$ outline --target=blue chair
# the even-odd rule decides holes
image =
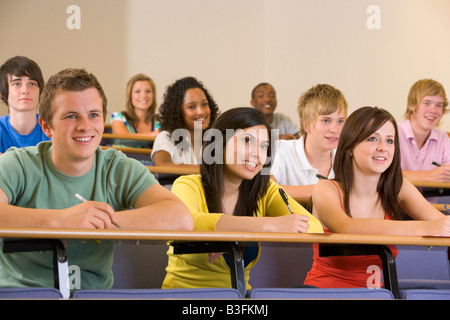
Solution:
[[[396,261],[399,290],[414,289],[450,289],[450,273],[447,247],[438,247],[410,246],[396,246],[399,250]]]
[[[311,288],[260,288],[258,289],[252,289],[247,292],[247,298],[256,299],[359,299],[369,299],[390,300],[394,299],[392,292],[386,289],[351,288],[329,288],[325,289]]]
[[[435,290],[431,289],[414,289],[410,290],[400,290],[400,297],[401,299],[410,300],[450,300],[450,290],[438,289]]]
[[[241,299],[242,297],[240,293],[235,289],[229,288],[197,288],[193,289],[112,289],[90,290],[85,289],[77,290],[73,295],[73,299]]]
[[[0,288],[0,299],[62,299],[63,297],[60,291],[54,288],[29,287],[23,287],[18,288]]]

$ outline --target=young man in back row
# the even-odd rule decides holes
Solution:
[[[20,56],[16,56],[7,60],[0,68],[0,98],[5,103],[8,108],[9,114],[5,116],[0,117],[0,154],[5,152],[9,148],[13,146],[18,147],[34,146],[40,142],[49,140],[42,130],[38,122],[37,108],[42,90],[44,86],[44,79],[40,68],[37,63],[26,57]]]
[[[51,142],[42,142],[35,147],[11,148],[0,157],[0,224],[4,227],[71,228],[96,228],[101,229],[114,228],[113,221],[123,228],[131,229],[176,230],[191,230],[193,225],[192,216],[183,203],[169,191],[157,183],[153,175],[140,163],[115,150],[102,150],[99,146],[103,132],[107,101],[102,88],[94,76],[82,69],[65,69],[51,77],[45,86],[41,98],[39,123]],[[77,265],[81,271],[81,288],[109,288],[113,285],[112,266],[114,242],[102,240],[100,244],[89,240],[67,240],[67,252],[69,265]],[[0,287],[40,286],[53,287],[51,252],[37,253],[5,254],[0,251]],[[81,203],[75,196],[76,192],[89,201]]]
[[[278,129],[279,139],[287,140],[298,139],[300,130],[297,124],[291,120],[288,116],[282,113],[276,113],[275,111],[277,107],[277,97],[276,92],[273,86],[266,82],[262,82],[254,87],[251,94],[251,105],[263,113],[268,123],[271,125],[272,129]]]

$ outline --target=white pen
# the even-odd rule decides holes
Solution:
[[[76,192],[75,197],[82,202],[87,202],[87,200],[79,194],[77,193]],[[111,223],[115,226],[120,229],[122,229],[116,222],[111,219]]]

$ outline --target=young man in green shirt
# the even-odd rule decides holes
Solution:
[[[107,101],[103,91],[95,76],[81,69],[65,69],[51,77],[45,86],[41,97],[39,123],[51,142],[43,142],[34,147],[12,148],[0,157],[0,224],[4,227],[75,228],[115,228],[112,221],[124,228],[132,229],[175,230],[191,230],[193,225],[192,216],[184,204],[169,191],[157,183],[153,175],[140,163],[115,150],[102,150],[99,146],[103,132]],[[68,264],[79,266],[81,273],[80,288],[109,288],[113,285],[112,266],[114,242],[110,241],[68,240],[67,245]],[[5,254],[0,250],[0,287],[42,286],[53,287],[51,252],[35,253]],[[81,203],[75,196],[76,192],[89,201]],[[0,247],[4,246],[1,239]]]

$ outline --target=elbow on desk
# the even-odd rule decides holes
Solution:
[[[192,231],[194,226],[193,216],[184,204],[183,203],[183,207],[178,211],[179,213],[179,218],[175,220],[175,224],[176,230],[185,231]]]
[[[192,231],[194,226],[193,221],[192,215],[188,216],[190,217],[184,217],[183,221],[180,225],[178,230],[183,231]]]

